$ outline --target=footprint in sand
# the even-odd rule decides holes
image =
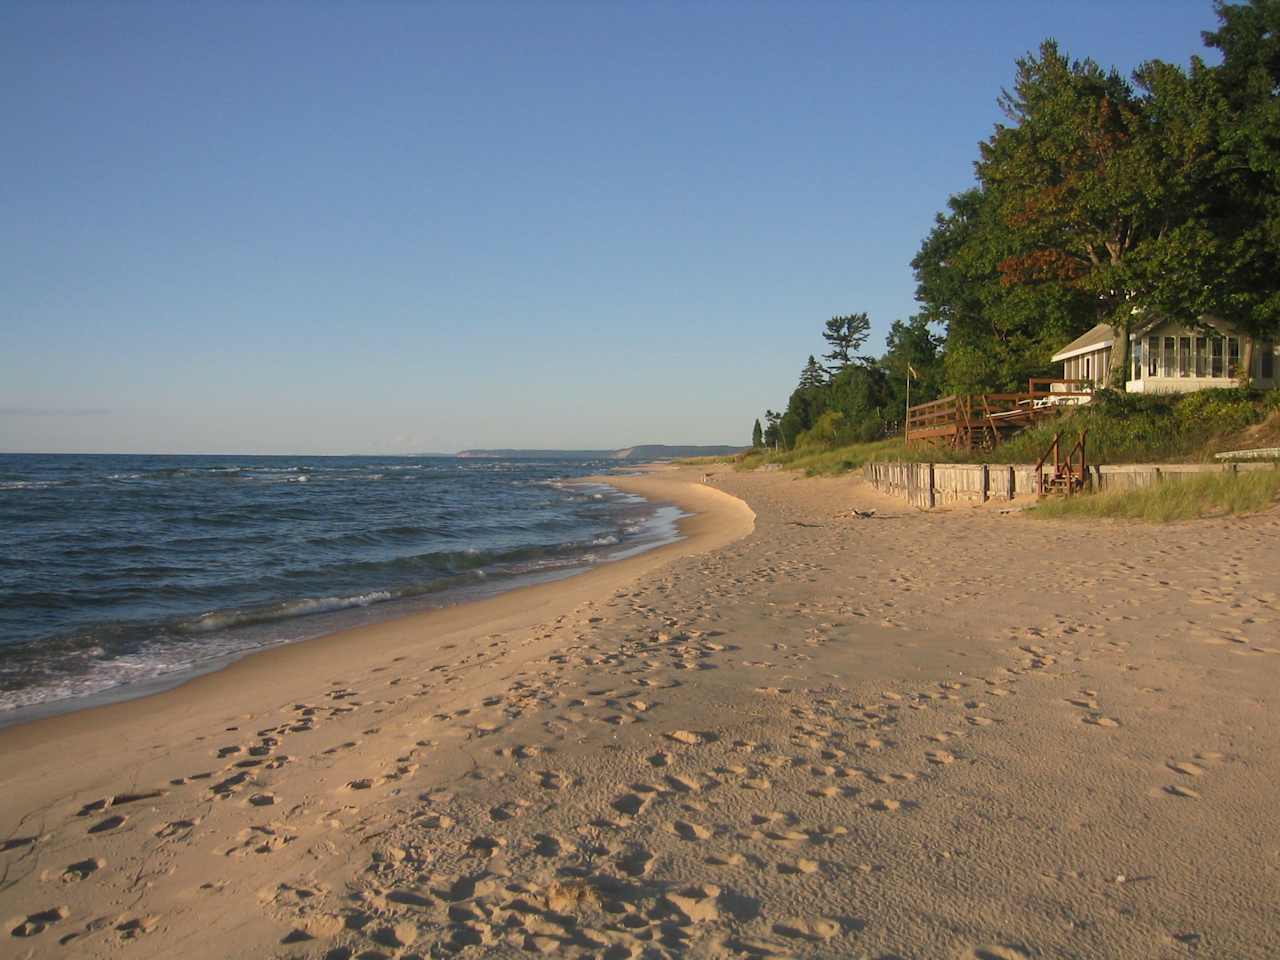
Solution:
[[[129,940],[135,939],[151,932],[159,923],[159,916],[148,916],[125,920],[116,925],[115,930],[120,939]]]
[[[679,820],[672,824],[670,829],[683,840],[690,841],[709,839],[712,835],[712,831],[707,827],[687,821]]]
[[[622,796],[613,801],[611,805],[614,810],[627,816],[632,817],[636,816],[645,810],[652,800],[651,796],[641,796],[634,793],[630,793]]]
[[[162,826],[155,831],[154,836],[160,839],[169,839],[178,835],[187,833],[191,830],[200,822],[199,817],[194,819],[173,821]]]
[[[677,774],[668,774],[665,778],[666,782],[671,789],[680,793],[699,793],[702,789],[702,785],[693,775]]]
[[[820,868],[819,863],[814,860],[803,858],[799,858],[793,863],[784,862],[778,864],[778,872],[788,875],[811,875],[817,873]]]
[[[1020,947],[1009,945],[988,945],[975,948],[970,952],[964,955],[963,960],[1026,960],[1031,955]]]
[[[557,771],[540,771],[537,775],[539,780],[539,784],[543,789],[556,791],[564,789],[569,783],[567,775]]]
[[[1204,772],[1204,768],[1194,763],[1188,761],[1174,762],[1171,761],[1165,765],[1172,771],[1189,776],[1196,777],[1202,776]]]
[[[647,875],[652,868],[655,856],[647,849],[640,847],[630,850],[614,862],[622,872],[631,877],[641,877]]]
[[[83,806],[76,816],[82,817],[111,808],[117,807],[144,800],[164,797],[168,791],[162,790],[155,790],[143,793],[131,794],[118,794],[94,801]]]
[[[901,801],[890,799],[878,799],[866,804],[870,809],[882,812],[895,812],[901,809],[904,805]]]
[[[791,918],[775,923],[773,927],[773,932],[782,936],[814,942],[822,942],[832,939],[840,932],[840,925],[833,921],[820,918],[814,919]]]
[[[50,926],[68,917],[70,913],[69,908],[65,906],[59,906],[34,913],[17,921],[9,930],[11,936],[21,938],[33,937],[41,933]]]
[[[70,864],[66,867],[61,875],[61,880],[66,883],[77,882],[85,879],[105,866],[106,861],[100,858],[92,858]]]
[[[716,735],[710,733],[689,731],[685,730],[677,730],[666,734],[666,737],[671,740],[685,745],[694,746],[699,746],[717,739]]]
[[[106,832],[117,829],[126,822],[127,817],[123,815],[115,815],[104,819],[88,829],[89,834],[96,834]]]

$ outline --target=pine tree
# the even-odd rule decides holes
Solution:
[[[798,387],[803,390],[822,387],[826,380],[823,368],[818,363],[814,356],[810,355],[805,366],[801,372]]]
[[[757,418],[754,423],[752,434],[752,447],[757,449],[763,447],[764,443],[762,426],[760,420]]]
[[[856,352],[862,347],[869,335],[870,322],[867,312],[843,316],[836,316],[827,321],[823,337],[831,348],[831,352],[824,355],[824,359],[832,362],[827,369],[834,375],[854,361]]]

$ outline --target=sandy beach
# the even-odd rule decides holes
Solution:
[[[1272,794],[1280,769],[1280,728],[1273,705],[1280,676],[1280,515],[1169,525],[1051,523],[990,508],[919,513],[850,479],[720,469],[704,484],[702,468],[664,468],[609,483],[692,511],[680,542],[561,581],[265,652],[161,694],[0,730],[0,904],[4,956],[405,958],[450,956],[995,958],[1280,956],[1280,833]]]

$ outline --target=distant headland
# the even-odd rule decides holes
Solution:
[[[460,458],[522,459],[604,459],[634,461],[664,460],[703,456],[724,456],[741,452],[744,448],[740,446],[720,445],[678,445],[648,444],[610,450],[496,449],[475,449],[460,451],[455,455]]]

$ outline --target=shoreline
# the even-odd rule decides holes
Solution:
[[[645,499],[653,512],[648,521],[654,529],[653,538],[630,544],[623,542],[607,550],[602,559],[587,558],[553,569],[528,571],[493,580],[469,581],[418,595],[393,598],[384,603],[346,607],[311,615],[269,621],[280,632],[295,624],[302,634],[293,638],[273,639],[233,652],[212,654],[194,659],[189,665],[127,683],[6,709],[0,713],[0,731],[84,710],[124,703],[172,690],[208,674],[217,673],[242,660],[283,647],[312,642],[333,635],[481,602],[518,590],[570,579],[603,565],[610,565],[666,546],[684,537],[680,527],[683,512],[679,506],[661,499]],[[612,480],[643,475],[634,473],[617,477],[607,474],[578,477],[563,481],[566,486],[609,487],[616,492],[626,492]],[[676,517],[663,516],[673,511]]]
[[[132,725],[142,717],[155,718],[170,710],[206,710],[215,702],[220,710],[253,711],[258,693],[253,681],[268,671],[291,671],[293,683],[304,684],[321,673],[317,659],[335,667],[350,659],[354,646],[392,648],[397,654],[412,652],[417,643],[408,634],[430,633],[435,640],[472,633],[490,624],[501,624],[504,629],[517,629],[527,616],[546,614],[548,608],[564,602],[580,603],[591,595],[602,594],[679,556],[716,548],[736,531],[742,536],[742,511],[751,512],[741,501],[713,488],[702,489],[690,481],[662,482],[664,467],[644,465],[645,472],[626,476],[595,475],[576,478],[571,482],[603,484],[644,497],[656,505],[671,503],[689,515],[677,519],[678,539],[541,582],[513,587],[494,594],[396,616],[250,652],[173,679],[158,678],[138,685],[150,688],[131,695],[94,694],[83,699],[106,698],[101,702],[74,706],[0,726],[0,750],[8,754],[85,734]]]

